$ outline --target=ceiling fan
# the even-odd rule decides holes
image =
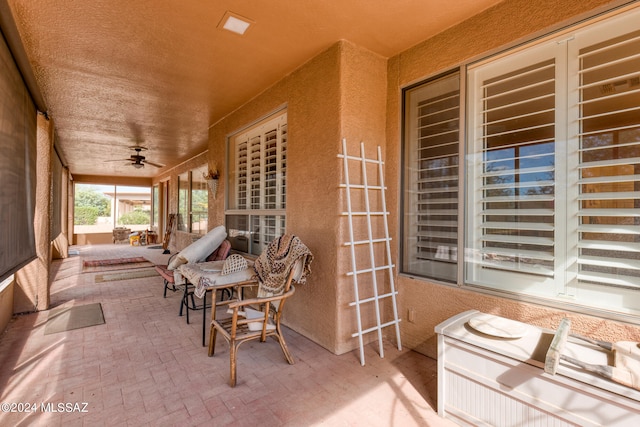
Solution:
[[[160,168],[165,166],[165,165],[153,162],[146,160],[145,156],[141,155],[140,153],[147,150],[147,148],[142,146],[132,146],[127,148],[135,151],[135,154],[133,154],[127,159],[108,160],[109,162],[116,161],[126,161],[130,162],[129,164],[136,168],[143,168],[147,164],[156,167]]]

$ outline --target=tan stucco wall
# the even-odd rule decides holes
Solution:
[[[359,156],[361,152],[361,142],[364,143],[365,158],[376,159],[378,146],[383,154],[386,148],[386,107],[385,103],[387,74],[386,67],[387,59],[376,55],[348,42],[343,42],[341,64],[340,139],[346,138],[348,156]],[[346,274],[351,271],[351,249],[343,244],[350,241],[348,217],[340,216],[337,232],[337,248],[338,270],[335,278],[337,285],[337,345],[334,352],[340,354],[358,347],[358,340],[350,336],[358,330],[356,309],[348,304],[355,302],[354,279]],[[360,306],[363,331],[376,325],[376,302],[368,302]],[[372,275],[366,273],[358,275],[359,299],[374,296]],[[368,245],[356,246],[356,268],[360,270],[371,267]],[[354,238],[357,241],[366,239],[368,226],[362,217],[356,217],[353,222]],[[352,211],[366,211],[364,193],[360,190],[351,190]],[[349,165],[350,183],[357,184],[364,182],[359,161],[352,161]],[[383,217],[373,216],[371,220],[373,238],[384,238]],[[383,243],[374,244],[375,266],[387,264]],[[367,185],[379,185],[377,165],[369,164],[367,168]],[[338,196],[338,213],[347,211],[346,189],[334,190],[332,194]],[[376,274],[378,295],[388,294],[385,271]],[[370,211],[382,210],[377,191],[369,191]],[[384,314],[391,300],[386,298],[379,303],[382,323],[392,319]],[[343,160],[332,160],[337,163],[339,174],[338,185],[344,182]],[[371,332],[363,336],[364,343],[378,341],[377,332]],[[340,145],[331,153],[334,157],[343,150]],[[387,204],[387,209],[395,205]]]
[[[456,67],[471,59],[544,33],[621,3],[598,0],[507,0],[471,19],[436,36],[390,59],[388,68],[389,96],[387,101],[388,111],[387,175],[390,188],[400,189],[400,100],[402,87]],[[399,291],[399,313],[406,319],[409,308],[415,309],[415,322],[402,321],[402,344],[435,358],[436,352],[434,326],[453,315],[469,309],[476,309],[531,323],[544,327],[555,328],[564,315],[572,318],[572,330],[588,335],[610,341],[625,339],[640,341],[640,328],[621,323],[517,301],[432,283],[427,280],[399,275],[397,280]],[[397,215],[391,215],[392,229],[396,234],[399,229]],[[394,234],[395,242],[400,242],[399,236]],[[394,206],[399,206],[399,200],[393,200]]]
[[[18,271],[15,276],[16,282],[14,289],[14,313],[28,312],[48,309],[50,301],[49,289],[50,285],[49,273],[51,261],[50,213],[51,205],[51,162],[53,151],[53,122],[44,118],[40,113],[37,118],[37,175],[36,200],[34,222],[34,229],[37,258]]]
[[[286,105],[288,120],[287,171],[287,232],[299,236],[315,255],[311,276],[306,284],[298,287],[295,295],[288,304],[284,320],[287,325],[328,349],[339,354],[356,347],[357,343],[350,335],[355,331],[352,307],[347,306],[351,299],[351,282],[344,274],[348,267],[348,254],[342,246],[346,240],[346,225],[340,214],[343,209],[339,186],[341,180],[342,164],[337,156],[341,149],[341,138],[346,138],[351,149],[357,150],[361,139],[371,144],[384,145],[386,74],[386,60],[348,42],[339,42],[321,53],[229,116],[214,125],[210,130],[209,161],[216,164],[224,178],[226,172],[224,159],[228,136]],[[214,204],[210,217],[224,219],[224,207],[222,202]],[[226,184],[223,179],[218,190],[219,194],[224,194]]]

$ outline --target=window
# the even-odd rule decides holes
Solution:
[[[243,252],[259,255],[268,242],[285,233],[286,181],[287,115],[284,111],[264,120],[248,129],[230,137],[228,155],[228,184],[226,219],[226,226],[233,249]]]
[[[191,171],[191,196],[190,200],[191,222],[191,232],[198,234],[206,234],[208,230],[208,188],[206,180],[204,177],[207,172],[207,166],[202,166]]]
[[[468,75],[468,117],[465,283],[522,294],[561,300],[628,314],[640,314],[640,124],[640,31],[636,29],[640,14],[637,10],[583,28],[503,57],[470,68]]]
[[[159,226],[160,214],[160,198],[159,185],[157,184],[152,187],[152,221],[151,225],[157,228]]]
[[[203,165],[190,171],[178,175],[178,230],[196,234],[206,234],[208,230],[208,189],[206,180],[204,177],[207,171],[207,166]]]
[[[74,233],[79,234],[106,233],[111,234],[113,228],[119,226],[125,226],[135,231],[141,231],[149,228],[151,217],[151,189],[147,187],[119,186],[109,185],[74,183]]]
[[[187,232],[189,232],[189,172],[185,172],[178,175],[178,215],[177,230]]]
[[[407,89],[404,94],[405,108],[403,177],[405,185],[403,204],[403,226],[405,237],[403,247],[403,271],[445,281],[455,282],[457,278],[458,222],[459,129],[460,96],[459,72]]]

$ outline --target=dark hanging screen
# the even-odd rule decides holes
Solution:
[[[36,181],[36,110],[4,39],[0,35],[0,282],[36,257],[33,221],[34,217]]]

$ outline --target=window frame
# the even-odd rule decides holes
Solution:
[[[460,276],[457,256],[463,229],[460,219],[460,209],[463,205],[462,201],[463,185],[464,185],[461,155],[464,141],[464,126],[462,126],[464,115],[464,105],[462,76],[463,70],[459,68],[454,68],[403,89],[402,94],[402,137],[401,178],[402,182],[401,207],[401,234],[403,242],[400,246],[401,266],[401,273],[411,275],[428,278],[435,281],[451,284],[457,283]],[[426,159],[412,156],[412,148],[408,145],[417,144],[420,137],[411,135],[419,128],[411,129],[412,122],[420,119],[408,117],[408,111],[419,109],[419,102],[413,107],[409,105],[411,101],[410,97],[415,93],[427,92],[431,85],[446,85],[448,80],[457,77],[457,86],[458,107],[457,112],[457,141],[457,166],[447,165],[457,168],[457,207],[455,233],[455,251],[448,250],[449,260],[453,256],[454,261],[450,273],[454,276],[449,278],[444,277],[445,273],[429,275],[411,267],[413,256],[412,250],[407,247],[412,245],[407,241],[407,233],[411,227],[407,224],[408,218],[414,214],[409,206],[417,196],[411,194],[419,191],[406,188],[412,185],[410,176],[420,172],[412,171],[411,163]],[[417,235],[410,239],[418,241]],[[438,263],[434,258],[432,265]],[[416,208],[415,217],[419,215]],[[432,270],[443,270],[436,267]],[[451,233],[452,227],[447,227]],[[416,186],[419,185],[416,178]]]
[[[178,218],[177,230],[188,233],[203,235],[208,232],[208,200],[209,192],[207,182],[203,175],[207,173],[208,164],[203,164],[182,173],[178,174]],[[195,196],[195,192],[205,192],[206,209],[194,210],[194,203],[203,198]],[[195,216],[201,218],[197,223],[203,223],[205,226],[196,230],[194,226]],[[182,184],[183,182],[187,182],[183,188]]]
[[[288,127],[287,112],[286,108],[281,108],[239,131],[235,132],[227,137],[227,158],[225,196],[225,222],[233,250],[251,255],[259,255],[269,242],[286,232],[286,206]]]
[[[459,155],[466,165],[459,170],[460,188],[460,200],[458,216],[459,230],[458,254],[464,254],[464,258],[469,258],[467,221],[473,214],[468,205],[467,194],[473,190],[468,185],[467,176],[470,172],[466,163],[471,154],[468,150],[467,143],[472,140],[469,127],[471,111],[468,107],[471,102],[469,92],[474,89],[467,70],[481,65],[499,61],[541,44],[569,39],[573,33],[582,32],[591,27],[594,33],[602,26],[619,18],[632,20],[640,14],[640,6],[621,7],[596,16],[591,19],[560,28],[556,28],[544,35],[536,35],[529,41],[514,43],[499,50],[495,50],[482,57],[476,57],[459,65],[460,74],[461,108],[460,122],[461,134]],[[400,233],[402,241],[400,245],[401,269],[400,274],[412,277],[424,278],[430,282],[457,287],[480,293],[484,293],[501,297],[540,304],[548,307],[585,313],[601,317],[640,324],[640,312],[634,302],[634,310],[628,310],[621,307],[607,307],[575,298],[575,288],[570,284],[564,287],[554,296],[518,292],[508,288],[489,287],[481,283],[470,283],[467,279],[466,269],[469,265],[463,261],[463,256],[458,256],[458,280],[454,283],[431,278],[404,269],[405,243],[407,232],[404,221],[400,221]],[[407,111],[405,107],[405,91],[455,71],[450,70],[438,74],[433,77],[408,86],[402,89],[401,118],[401,141],[402,159],[404,163],[406,146],[405,127]],[[401,209],[404,205],[407,188],[403,163],[403,170],[400,177],[401,183]],[[558,176],[554,179],[566,185],[564,180],[575,177]],[[569,152],[566,161],[576,162]],[[605,42],[613,37],[602,36],[601,43]],[[635,30],[628,30],[621,33],[635,32]],[[564,88],[570,93],[571,88]]]

